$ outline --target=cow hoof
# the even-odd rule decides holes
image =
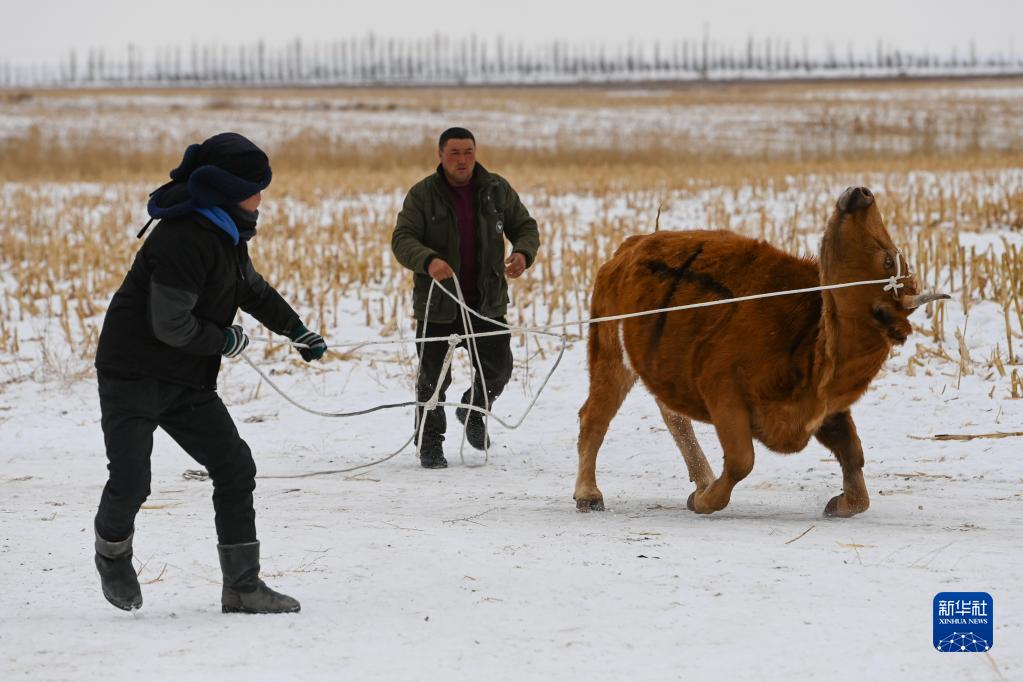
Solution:
[[[861,508],[857,506],[853,506],[848,503],[843,492],[843,494],[833,497],[827,504],[824,511],[824,517],[831,518],[848,518],[853,516],[866,510],[867,506],[865,505]]]
[[[690,493],[690,499],[685,500],[685,508],[691,511],[693,511],[699,514],[704,514],[709,512],[697,510],[697,495],[695,490],[694,492]]]
[[[605,509],[604,504],[602,499],[589,500],[583,499],[579,499],[576,503],[577,512],[586,513],[593,511],[604,511]]]
[[[710,514],[714,512],[714,509],[710,509],[702,510],[696,507],[696,496],[698,491],[694,491],[689,497],[686,504],[687,508],[691,511],[698,514]]]

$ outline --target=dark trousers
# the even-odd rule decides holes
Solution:
[[[475,393],[470,389],[465,391],[460,402],[482,407],[491,406],[510,380],[513,364],[509,333],[475,339],[479,357],[472,354],[472,347],[468,340],[462,340],[458,346],[469,349],[475,386]],[[419,358],[419,375],[417,385],[417,400],[424,403],[433,395],[448,348],[448,341],[439,341],[416,345]],[[426,414],[426,422],[423,428],[423,442],[443,442],[446,426],[444,407],[439,406]],[[445,336],[464,333],[461,318],[451,323],[441,323],[417,321],[416,332],[417,338]],[[503,328],[474,317],[472,323],[475,332],[485,332]],[[440,401],[444,401],[452,379],[450,369],[441,379]],[[416,432],[418,436],[423,408],[416,408]],[[484,395],[482,378],[485,379],[487,391]],[[503,323],[506,318],[494,318]],[[483,377],[479,376],[481,366]]]
[[[223,545],[256,541],[253,498],[256,470],[250,449],[240,436],[225,406],[215,391],[195,389],[146,377],[125,377],[99,370],[98,375],[102,424],[108,461],[109,479],[103,491],[95,521],[96,530],[103,539],[113,542],[124,540],[133,532],[135,516],[150,493],[153,434],[158,426],[171,436],[186,452],[207,470],[213,483],[213,500],[218,541]]]

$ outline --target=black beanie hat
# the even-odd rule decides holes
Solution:
[[[183,170],[187,173],[207,165],[215,166],[237,177],[252,183],[262,184],[264,189],[269,183],[271,174],[268,156],[259,147],[240,134],[228,132],[210,137],[200,145],[191,145],[188,150],[197,147],[194,159],[194,168],[185,169],[186,163],[190,160],[187,150],[181,166],[170,174],[173,179],[176,173]]]
[[[256,145],[240,134],[229,132],[216,135],[199,144],[192,144],[186,150],[180,165],[170,172],[171,181],[154,191],[150,196],[148,211],[153,218],[166,218],[188,213],[196,209],[217,206],[232,206],[265,189],[271,183],[272,173],[267,155]],[[161,199],[166,194],[168,199],[181,196],[181,191],[168,192],[179,187],[187,190],[188,199],[168,206]]]

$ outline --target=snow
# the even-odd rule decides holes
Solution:
[[[0,305],[22,341],[18,356],[0,354],[0,647],[0,680],[307,679],[515,680],[565,678],[675,680],[705,675],[724,680],[804,679],[1023,680],[1023,533],[1023,463],[1019,438],[930,441],[934,435],[1023,432],[1023,405],[989,361],[997,346],[1006,361],[1004,313],[993,301],[973,301],[966,322],[958,291],[946,305],[944,348],[952,362],[916,350],[936,347],[925,310],[913,315],[919,331],[895,353],[853,412],[865,449],[871,509],[852,519],[823,519],[822,510],[841,485],[839,467],[816,442],[801,453],[784,457],[757,447],[757,465],[722,512],[700,517],[684,509],[693,485],[649,395],[637,386],[612,424],[597,464],[608,512],[578,514],[571,498],[575,478],[577,413],[588,391],[584,343],[573,343],[534,411],[517,432],[495,427],[490,461],[467,448],[464,464],[457,453],[460,433],[449,413],[448,470],[424,471],[409,452],[356,474],[282,478],[371,462],[397,449],[413,429],[410,411],[387,411],[347,421],[315,418],[288,405],[240,361],[225,363],[220,390],[261,469],[255,498],[267,583],[303,601],[303,612],[293,616],[222,616],[209,482],[182,477],[197,466],[161,432],[157,432],[151,497],[139,518],[135,549],[146,604],[133,615],[106,604],[92,562],[92,520],[106,474],[95,381],[54,320],[27,315],[18,306],[15,278],[0,269]],[[582,244],[601,221],[647,230],[663,198],[662,230],[715,225],[714,215],[730,215],[733,228],[755,233],[763,219],[793,227],[803,254],[817,251],[821,207],[833,204],[835,179],[809,177],[794,185],[755,192],[696,184],[670,193],[522,195],[545,225],[566,225],[545,235],[548,259]],[[320,367],[289,361],[283,351],[266,360],[256,344],[251,355],[294,397],[320,410],[350,410],[411,399],[411,347],[360,348],[353,357]],[[931,645],[931,600],[939,591],[987,591],[995,598],[995,644],[988,655],[948,656]],[[270,198],[263,216],[277,224],[327,225],[361,205],[349,228],[360,239],[399,204],[401,191],[373,194]],[[867,178],[878,194],[909,196],[970,183],[984,196],[1016,191],[1023,171],[1011,167],[990,176],[952,173]],[[517,341],[514,380],[496,406],[501,417],[516,421],[553,360],[554,342],[542,341],[548,354],[526,361]],[[115,191],[102,185],[6,183],[0,197],[33,192],[43,216],[59,215],[59,203]],[[992,215],[987,223],[953,231],[960,244],[982,253],[1021,244],[1015,215]],[[327,341],[376,339],[381,330],[365,325],[361,302],[352,295],[339,300]],[[711,463],[720,470],[720,450],[710,425],[694,425]],[[398,267],[389,261],[368,297],[387,296]],[[118,229],[131,236],[141,224],[141,206],[124,208]],[[910,211],[891,226],[914,235],[929,222]],[[954,331],[961,330],[973,361],[960,376]],[[149,186],[122,185],[108,202],[124,205],[126,193],[143,197]],[[459,396],[469,372],[460,355],[450,396]],[[100,226],[103,207],[85,201],[85,225]],[[300,287],[289,283],[284,292],[306,313]],[[582,312],[570,302],[554,319],[574,319]],[[390,338],[410,335],[406,318]],[[1013,318],[1017,356],[1023,345]]]
[[[94,380],[7,383],[0,394],[0,555],[0,674],[5,680],[126,679],[549,679],[570,676],[674,680],[709,674],[721,679],[1020,679],[1023,673],[1023,576],[1017,569],[1023,547],[1019,439],[916,440],[939,433],[980,433],[1022,430],[1021,405],[974,374],[957,378],[948,365],[928,364],[911,377],[901,371],[914,347],[900,349],[854,411],[866,453],[871,510],[850,520],[823,519],[823,506],[840,488],[840,469],[816,443],[797,455],[779,456],[758,447],[758,464],[722,513],[700,517],[684,509],[692,485],[649,396],[637,387],[611,426],[597,469],[609,511],[579,515],[573,507],[576,413],[587,392],[584,344],[575,343],[524,428],[512,433],[496,426],[490,463],[469,449],[460,463],[455,428],[449,431],[447,471],[426,471],[407,453],[353,475],[277,478],[369,462],[396,448],[412,429],[410,413],[382,412],[346,422],[315,418],[287,405],[239,361],[222,374],[222,392],[260,467],[256,504],[267,582],[303,601],[303,612],[293,616],[226,616],[219,613],[219,578],[208,481],[185,480],[182,473],[197,466],[159,431],[153,458],[153,492],[138,520],[136,547],[145,604],[135,615],[117,611],[104,602],[92,562],[91,522],[106,473]],[[409,398],[406,369],[365,356],[322,372],[275,360],[286,391],[321,409],[348,409]],[[931,603],[936,592],[988,591],[995,598],[995,647],[985,656],[943,656],[931,647]],[[517,416],[528,402],[522,364],[497,409],[502,416]],[[720,453],[710,426],[695,425],[711,462],[720,467]],[[999,326],[973,324],[970,344],[997,343]],[[528,368],[534,385],[549,365],[550,356]],[[466,364],[460,359],[452,395],[465,386]]]
[[[355,146],[366,144],[413,146],[432,141],[450,122],[452,111],[491,148],[650,149],[697,150],[713,141],[713,149],[745,157],[834,154],[834,150],[909,153],[924,143],[929,150],[960,149],[973,144],[984,150],[1016,150],[1023,143],[1017,122],[1023,98],[1023,87],[1011,81],[985,85],[899,84],[863,86],[780,87],[770,95],[760,94],[753,104],[741,89],[649,87],[611,90],[599,98],[584,87],[577,98],[515,97],[511,91],[482,89],[475,97],[448,95],[428,100],[416,89],[388,91],[377,95],[345,91],[296,90],[284,95],[240,91],[183,95],[174,91],[145,94],[108,92],[42,93],[20,100],[0,101],[0,142],[36,133],[40,138],[72,145],[78,140],[101,139],[108,144],[125,143],[141,149],[176,150],[222,129],[227,116],[233,129],[276,151],[304,139]]]

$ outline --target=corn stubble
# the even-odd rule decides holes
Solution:
[[[1023,112],[1023,98],[994,106],[963,104],[952,87],[946,97],[899,98],[886,107],[851,107],[810,85],[668,90],[629,104],[645,111],[662,109],[666,118],[694,108],[741,105],[762,112],[726,135],[704,138],[687,131],[656,133],[641,127],[597,141],[585,126],[536,143],[525,130],[518,141],[488,145],[481,133],[480,160],[510,179],[542,227],[543,253],[535,268],[512,286],[512,322],[545,325],[587,317],[589,293],[597,270],[626,236],[658,229],[721,228],[764,239],[795,253],[812,256],[839,191],[850,184],[874,187],[893,236],[924,286],[949,292],[967,319],[982,302],[999,307],[1005,346],[971,353],[969,329],[948,326],[944,302],[933,303],[915,316],[919,337],[913,354],[892,372],[949,371],[959,376],[974,373],[1005,398],[1023,398],[1023,251],[1016,240],[968,247],[973,235],[1018,233],[1023,227],[1023,170],[1017,168],[1021,141],[1001,135]],[[144,221],[146,195],[177,162],[182,148],[202,135],[186,129],[151,140],[140,133],[150,129],[173,130],[174,111],[114,112],[136,128],[130,143],[106,130],[65,136],[44,135],[47,124],[75,126],[74,114],[52,106],[39,113],[42,121],[0,142],[0,354],[9,363],[25,357],[26,334],[42,342],[42,363],[68,381],[88,373],[104,309],[139,246],[133,235]],[[276,177],[265,199],[252,257],[266,278],[298,306],[309,324],[337,338],[409,335],[409,275],[390,256],[390,234],[404,191],[435,165],[431,128],[412,144],[389,141],[382,122],[379,142],[371,145],[339,139],[326,140],[315,130],[298,128],[270,146]],[[567,94],[560,91],[344,91],[344,96],[378,107],[389,101],[412,110],[440,101],[514,115],[525,107],[598,111],[625,105],[596,87]],[[776,106],[805,99],[814,103],[802,134],[782,139],[768,123]],[[215,109],[230,122],[235,94],[226,93]],[[412,365],[407,352],[373,357]],[[270,343],[261,350],[265,358],[281,358],[280,346]],[[582,339],[586,329],[567,325],[556,330]],[[331,363],[360,356],[356,352],[330,355]],[[285,127],[290,114],[270,109]],[[531,343],[535,356],[546,353],[543,344]],[[38,96],[76,98],[72,92]],[[307,95],[330,101],[332,92]],[[247,93],[246,102],[271,94]]]

